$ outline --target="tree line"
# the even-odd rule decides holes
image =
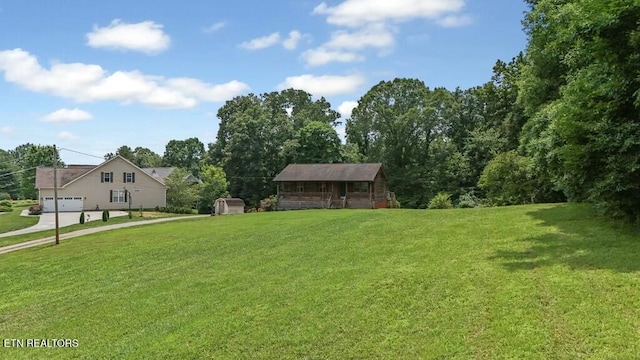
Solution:
[[[526,0],[529,6],[522,23],[528,40],[525,49],[508,62],[498,60],[493,67],[492,77],[484,84],[467,89],[430,88],[418,79],[399,78],[378,83],[363,95],[349,118],[342,119],[325,98],[315,98],[305,91],[290,89],[277,92],[239,96],[226,102],[218,111],[219,127],[215,143],[205,145],[196,138],[169,141],[162,156],[146,148],[124,146],[105,156],[121,155],[142,167],[178,166],[197,176],[213,169],[226,178],[228,195],[242,198],[252,207],[277,191],[271,179],[289,163],[382,162],[386,168],[390,185],[403,207],[424,208],[438,193],[447,193],[456,202],[502,205],[567,201],[586,201],[596,204],[610,215],[637,221],[640,214],[640,28],[640,5],[621,0],[594,2],[586,0]],[[0,154],[0,174],[12,170],[4,158],[18,159],[19,169],[53,160],[45,148],[28,144]],[[32,195],[28,170],[19,182],[23,198]],[[0,177],[0,192],[17,192],[15,183],[7,188],[7,177]],[[346,129],[346,142],[342,142],[335,130],[343,119]]]

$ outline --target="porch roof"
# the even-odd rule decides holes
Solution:
[[[361,164],[290,164],[275,177],[273,181],[278,182],[292,182],[297,181],[301,182],[305,181],[309,182],[314,181],[346,181],[353,182],[358,181],[369,182],[373,181],[378,173],[382,168],[382,163],[363,163]]]

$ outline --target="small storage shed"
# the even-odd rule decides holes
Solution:
[[[214,215],[233,214],[240,214],[244,213],[245,204],[243,200],[239,198],[220,198],[215,201],[214,206]]]

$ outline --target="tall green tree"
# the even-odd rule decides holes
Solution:
[[[144,147],[136,147],[133,151],[133,157],[132,162],[139,167],[144,168],[158,167],[162,166],[163,160],[161,156],[148,148]]]
[[[37,199],[38,194],[35,185],[35,179],[36,167],[64,166],[64,165],[57,151],[55,151],[53,146],[49,145],[34,145],[30,144],[26,149],[20,161],[20,165],[23,170],[21,181],[21,196],[26,199]]]
[[[12,199],[16,199],[20,198],[21,192],[20,187],[19,168],[11,154],[7,151],[0,149],[0,194],[8,194]]]
[[[519,99],[534,122],[527,126],[522,145],[539,164],[555,164],[556,168],[546,167],[547,177],[571,199],[592,201],[599,204],[611,214],[634,220],[640,218],[640,94],[640,63],[638,54],[640,49],[640,3],[618,0],[611,0],[594,2],[585,0],[563,1],[540,0],[532,2],[525,23],[529,38],[527,50],[527,64],[521,80],[522,93]],[[541,142],[539,135],[545,136]]]
[[[227,189],[229,184],[226,178],[226,174],[222,168],[210,165],[204,165],[201,170],[201,177],[202,183],[199,188],[198,213],[211,213],[213,209],[213,205],[216,199],[229,196],[229,193]]]
[[[195,137],[184,140],[171,140],[166,146],[163,158],[165,166],[181,167],[188,170],[196,176],[199,176],[200,168],[205,151],[204,145],[198,138]]]
[[[341,148],[342,144],[334,127],[327,123],[318,121],[308,121],[298,132],[293,146],[288,150],[294,152],[291,157],[295,163],[337,163],[342,162]]]
[[[250,205],[258,206],[261,199],[265,198],[275,193],[275,187],[272,180],[287,164],[294,162],[332,162],[341,159],[339,141],[334,128],[340,115],[331,106],[324,98],[315,101],[310,94],[300,90],[288,89],[280,92],[274,92],[257,95],[253,94],[237,97],[227,102],[217,111],[220,122],[216,142],[210,145],[207,155],[207,163],[221,165],[228,177],[230,195],[242,198]]]
[[[429,90],[422,81],[415,79],[395,79],[381,82],[368,91],[359,101],[346,125],[347,141],[358,147],[366,162],[381,162],[387,167],[391,189],[396,193],[403,206],[412,207],[426,207],[430,198],[438,191],[436,184],[440,175],[434,168],[435,161],[433,145],[438,139],[444,141],[451,127],[449,113],[454,105],[452,94],[445,89]]]
[[[189,170],[182,168],[176,168],[165,180],[165,184],[167,187],[167,205],[171,207],[191,209],[197,203],[199,195],[199,188],[197,184],[193,184],[188,180]]]

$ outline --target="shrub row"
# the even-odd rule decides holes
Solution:
[[[173,206],[167,207],[162,207],[156,206],[154,211],[166,213],[183,214],[193,214],[193,210],[191,208],[177,207],[171,207]]]

